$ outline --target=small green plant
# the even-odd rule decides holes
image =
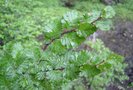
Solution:
[[[115,11],[109,6],[103,10],[99,11],[95,11],[83,15],[79,15],[76,11],[69,12],[59,19],[54,20],[53,22],[49,22],[48,24],[44,26],[43,35],[44,33],[44,38],[42,50],[40,47],[40,44],[33,39],[32,40],[18,41],[18,39],[15,39],[5,44],[0,51],[0,89],[3,90],[86,90],[90,89],[95,90],[103,90],[110,82],[114,82],[115,80],[120,81],[125,79],[126,77],[124,74],[124,69],[126,65],[123,63],[123,59],[121,56],[117,55],[109,50],[110,49],[105,48],[103,44],[100,40],[96,40],[96,42],[85,42],[86,49],[81,50],[77,50],[78,46],[85,41],[86,37],[94,33],[98,28],[105,31],[110,29],[111,23],[110,19],[115,15]],[[90,48],[89,50],[86,48]]]

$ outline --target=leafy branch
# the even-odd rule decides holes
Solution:
[[[60,35],[61,36],[51,39],[49,43],[45,44],[42,48],[43,52],[44,51],[48,48],[48,46],[54,42],[56,40],[61,38],[62,37],[64,36],[62,35],[68,34],[74,32],[76,32],[76,28],[74,28],[70,30],[65,29]],[[90,23],[91,24],[93,24],[101,19],[102,19],[101,14],[100,16]]]
[[[72,32],[76,32],[76,29],[71,29],[73,30],[63,30],[65,31],[61,33],[60,37],[58,37],[51,39],[51,41],[47,44],[43,46],[45,47],[42,48],[44,52],[48,47],[48,46],[56,40],[59,39],[64,35]]]

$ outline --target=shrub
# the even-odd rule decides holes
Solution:
[[[42,49],[40,48],[40,44],[34,40],[27,40],[23,41],[14,40],[4,45],[0,51],[0,89],[5,90],[61,90],[59,89],[66,90],[85,90],[89,89],[98,90],[102,90],[110,83],[116,81],[114,80],[120,81],[126,78],[123,69],[127,66],[123,63],[123,59],[121,56],[117,55],[109,50],[110,49],[105,48],[103,44],[100,40],[96,40],[96,42],[85,42],[86,48],[87,49],[83,50],[77,51],[78,46],[85,41],[86,37],[92,34],[99,28],[102,30],[109,30],[111,25],[110,19],[114,16],[115,13],[112,8],[109,6],[103,10],[90,13],[80,16],[77,12],[73,11],[66,14],[61,18],[54,21],[45,26],[44,33],[43,31],[44,37],[44,42]],[[88,47],[91,50],[87,50]]]

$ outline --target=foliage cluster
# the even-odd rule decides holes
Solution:
[[[1,0],[0,3],[0,38],[4,39],[4,43],[6,43],[12,40],[12,39],[25,40],[29,39],[34,38],[40,34],[42,32],[47,21],[50,21],[58,17],[60,17],[66,12],[71,10],[61,6],[60,1],[60,0],[38,0],[22,0],[24,1],[17,0],[11,1],[13,0]],[[87,12],[95,9],[96,10],[100,10],[100,8],[104,8],[105,6],[98,1],[96,0],[82,0],[80,3],[80,0],[75,0],[75,6],[71,9],[77,10],[81,12]],[[119,4],[115,6],[112,6],[116,9],[117,15],[117,17],[124,18],[128,19],[133,20],[132,16],[133,16],[132,10],[133,10],[132,4],[133,2],[132,0],[127,0],[129,1],[125,1],[124,4]],[[96,3],[95,4],[95,5],[92,4]],[[24,39],[21,39],[22,38]]]
[[[0,89],[3,90],[61,90],[59,89],[66,90],[85,90],[89,89],[98,90],[102,90],[110,83],[116,81],[114,80],[120,81],[126,78],[124,74],[124,69],[126,65],[123,63],[123,59],[121,56],[117,55],[109,50],[110,49],[105,48],[103,44],[99,39],[94,42],[85,42],[86,48],[82,50],[77,50],[78,46],[85,41],[86,37],[94,33],[98,28],[102,30],[109,30],[111,25],[112,24],[110,20],[115,14],[114,10],[109,6],[103,10],[99,11],[95,11],[82,15],[75,11],[69,12],[61,18],[57,19],[52,22],[50,22],[46,25],[41,23],[46,19],[42,16],[34,17],[31,11],[35,10],[37,15],[42,15],[36,11],[41,10],[43,13],[43,9],[38,9],[38,3],[42,8],[42,4],[38,1],[36,1],[35,5],[29,3],[25,4],[28,6],[22,7],[19,4],[24,4],[18,0],[17,4],[18,4],[18,8],[14,8],[14,2],[10,3],[0,1],[4,5],[8,4],[5,8],[5,6],[2,7],[6,10],[0,9],[3,12],[1,16],[3,19],[2,23],[0,27],[4,30],[1,32],[5,34],[0,34],[2,38],[6,39],[6,34],[15,39],[5,44],[0,51]],[[35,39],[29,39],[41,33],[39,32],[43,32],[44,37],[43,46],[41,50],[40,45]],[[38,20],[41,21],[40,24],[37,22]],[[30,9],[24,9],[28,7]],[[38,25],[43,24],[40,26]]]
[[[19,42],[15,43],[9,43],[5,46],[4,47],[4,51],[6,52],[0,52],[1,57],[0,60],[1,61],[0,66],[0,89],[3,90],[24,90],[22,89],[31,90],[60,90],[58,89],[67,90],[87,90],[91,88],[93,90],[104,90],[105,86],[109,85],[109,83],[118,82],[125,79],[124,73],[123,68],[124,70],[125,64],[121,62],[123,62],[123,58],[120,56],[115,54],[108,49],[104,47],[103,43],[100,43],[102,42],[98,40],[95,42],[89,42],[85,43],[88,44],[94,50],[90,51],[84,50],[78,51],[70,51],[64,54],[63,55],[60,47],[60,53],[62,54],[53,53],[53,51],[47,51],[45,52],[41,50],[40,49],[36,43],[32,43],[30,42],[31,45],[23,44]]]
[[[65,13],[68,9],[61,7],[59,7],[59,1],[57,0],[39,0],[33,1],[35,0],[21,0],[23,1],[17,0],[1,0],[0,3],[0,38],[4,39],[5,44],[6,43],[14,39],[17,40],[24,40],[22,41],[29,39],[34,38],[39,35],[42,31],[44,27],[48,20],[50,21],[51,20],[55,19],[55,18],[60,16]],[[53,8],[54,6],[54,10]]]

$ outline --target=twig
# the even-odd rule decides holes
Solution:
[[[48,44],[44,44],[46,45],[42,48],[44,52],[52,42],[53,43],[56,39],[60,39],[63,35],[73,32],[76,32],[76,29],[75,28],[71,30],[64,30],[64,32],[62,32],[60,36],[52,39],[51,40]]]
[[[91,24],[93,24],[99,20],[102,19],[101,14],[98,18],[91,22]]]

